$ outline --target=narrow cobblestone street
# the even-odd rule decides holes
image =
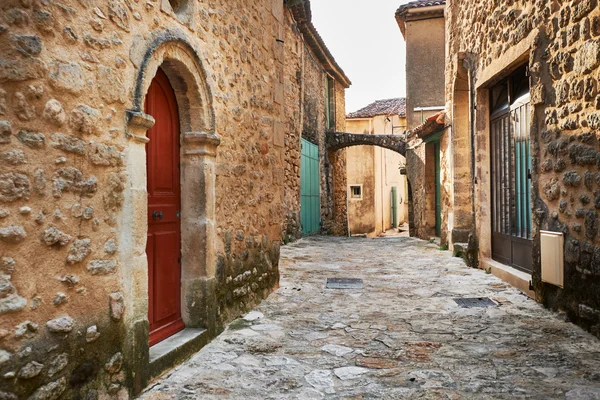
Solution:
[[[372,239],[317,237],[301,240],[281,248],[281,287],[245,318],[236,320],[219,336],[189,360],[164,376],[141,395],[141,399],[343,399],[399,399],[403,398],[444,399],[600,399],[600,341],[576,326],[565,321],[564,315],[551,312],[485,271],[468,268],[448,251],[439,251],[436,245],[410,238],[390,238]],[[327,277],[363,278],[363,289],[325,289]],[[461,308],[454,298],[491,298],[497,305],[489,307]]]

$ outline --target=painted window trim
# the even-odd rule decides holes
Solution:
[[[350,184],[348,185],[349,195],[349,199],[355,201],[362,201],[363,199],[363,184]],[[360,197],[355,197],[354,198],[352,190],[356,187],[360,188]]]

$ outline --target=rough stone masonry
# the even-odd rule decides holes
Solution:
[[[473,112],[474,183],[473,188],[476,225],[475,233],[479,240],[481,257],[491,258],[491,226],[489,131],[489,86],[523,64],[529,67],[531,106],[532,197],[533,225],[533,284],[537,298],[551,308],[565,310],[570,318],[600,336],[600,242],[598,212],[600,208],[600,159],[598,135],[600,127],[600,95],[598,91],[600,68],[600,11],[597,0],[557,1],[490,0],[473,2],[461,0],[447,0],[447,21],[446,100],[453,105],[454,123],[469,118],[468,101],[459,101],[460,90],[452,91],[457,82],[469,80],[467,90],[471,90],[477,110]],[[540,229],[564,233],[564,290],[541,281]],[[471,201],[443,206],[456,213],[470,213]],[[469,140],[463,140],[455,146],[454,151],[467,153]],[[465,172],[462,187],[472,184],[470,174]]]

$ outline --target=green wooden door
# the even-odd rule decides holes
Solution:
[[[392,228],[397,228],[398,224],[398,209],[397,190],[397,186],[396,188],[395,186],[391,188],[391,210],[392,214],[391,217],[392,223]]]
[[[434,143],[435,174],[435,224],[436,236],[441,236],[441,193],[440,154],[440,141]]]
[[[301,141],[301,168],[300,175],[301,181],[300,185],[301,193],[301,221],[303,234],[308,235],[320,232],[320,185],[319,162],[319,153],[318,146],[303,139]]]

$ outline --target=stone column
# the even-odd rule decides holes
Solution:
[[[126,135],[129,140],[125,152],[128,181],[124,193],[125,198],[121,221],[119,243],[120,265],[120,273],[123,284],[125,311],[124,315],[126,331],[126,342],[124,349],[126,360],[131,366],[131,385],[137,393],[147,384],[149,377],[148,367],[149,355],[148,337],[149,333],[148,312],[148,272],[146,252],[147,232],[147,186],[146,153],[145,145],[149,140],[146,135],[147,131],[154,125],[155,121],[153,117],[142,112],[129,110],[125,112],[127,119]]]
[[[187,327],[201,327],[207,329],[211,337],[216,331],[216,287],[215,212],[216,207],[215,186],[216,177],[215,162],[217,146],[221,143],[218,135],[201,132],[188,132],[183,134],[181,166],[181,206],[182,258],[182,317]]]

